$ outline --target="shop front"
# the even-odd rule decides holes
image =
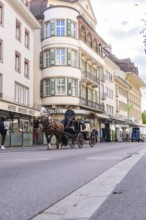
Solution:
[[[1,105],[0,114],[0,118],[5,118],[10,124],[10,128],[6,138],[5,146],[32,146],[33,142],[33,118],[34,116],[38,116],[39,112],[34,110],[30,108],[24,107],[17,105],[8,103],[3,101]],[[0,139],[1,141],[1,136]]]

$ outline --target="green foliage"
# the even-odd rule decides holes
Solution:
[[[125,109],[129,112],[133,109],[133,104],[132,103],[128,103],[125,105]]]
[[[143,124],[146,124],[146,111],[145,109],[142,113],[142,120]]]

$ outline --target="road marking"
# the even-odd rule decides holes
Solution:
[[[94,156],[92,157],[88,157],[85,159],[90,160],[110,160],[123,159],[123,157],[119,157],[115,156],[116,157],[112,156],[108,157],[110,156],[103,156],[105,157],[101,156],[102,157],[98,156]]]
[[[65,198],[40,214],[32,219],[33,220],[51,220],[53,219],[58,220],[72,220],[70,219],[78,220],[80,219],[85,220],[89,220],[97,210],[107,198],[115,188],[122,180],[131,169],[141,158],[146,152],[146,149],[139,151],[138,154],[134,154],[130,157],[129,157],[115,165],[115,166],[105,172],[87,184],[75,191]]]
[[[53,158],[47,158],[49,157],[45,158],[28,158],[14,159],[8,159],[7,157],[7,161],[10,162],[16,162],[14,163],[19,162],[29,162],[29,161],[33,162],[40,161],[50,160]],[[4,160],[0,160],[0,163],[5,162],[6,162],[6,158],[2,159]]]

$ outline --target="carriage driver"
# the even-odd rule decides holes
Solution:
[[[67,109],[64,115],[64,120],[61,122],[65,125],[64,126],[66,125],[66,128],[69,128],[71,124],[73,119],[75,119],[75,113],[73,109],[72,111],[72,107],[69,105],[68,104]]]

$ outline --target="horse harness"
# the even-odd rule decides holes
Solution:
[[[46,129],[52,128],[57,129],[57,122],[55,120],[51,119],[49,120],[48,121],[44,126],[43,124],[43,131],[48,130]],[[49,122],[54,122],[55,124],[55,126],[54,126]]]

